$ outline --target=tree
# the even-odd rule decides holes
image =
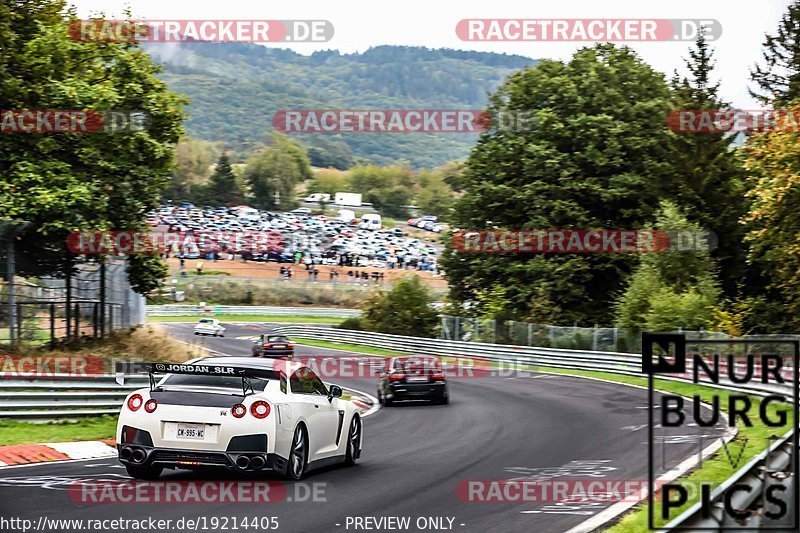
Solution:
[[[219,159],[203,195],[207,203],[213,203],[217,205],[226,205],[230,206],[244,203],[244,193],[240,184],[231,166],[230,160],[226,154],[222,154]]]
[[[759,274],[753,284],[763,290],[753,293],[745,304],[750,310],[746,329],[761,331],[779,331],[788,327],[797,328],[800,324],[800,216],[800,133],[762,133],[749,136],[745,149],[748,195],[752,202],[745,220],[748,225],[748,232],[745,241],[749,246],[749,262]],[[795,114],[800,113],[800,101],[786,107]]]
[[[213,143],[185,136],[177,145],[175,153],[175,171],[167,189],[164,193],[165,198],[173,200],[203,201],[203,193],[212,172],[213,162],[218,156],[218,151]]]
[[[800,97],[800,1],[794,0],[782,17],[775,35],[766,35],[763,45],[763,65],[755,65],[751,72],[751,77],[758,86],[757,90],[749,89],[750,95],[765,104],[778,106],[787,104]]]
[[[641,254],[640,264],[632,276],[628,287],[615,304],[617,323],[620,327],[637,329],[641,328],[658,331],[673,330],[678,328],[691,329],[708,328],[715,316],[715,310],[720,304],[720,289],[715,276],[716,266],[708,251],[700,249],[690,250],[670,249],[662,252]],[[701,230],[698,224],[689,221],[672,202],[663,202],[655,226],[657,230],[667,231],[674,235],[681,231],[687,234],[696,234]]]
[[[350,189],[350,182],[348,173],[333,169],[323,169],[314,173],[313,177],[308,188],[308,193],[323,193],[330,194],[332,198],[336,192],[348,192]]]
[[[421,282],[419,276],[409,276],[395,284],[392,290],[387,292],[375,291],[365,302],[363,306],[364,313],[362,322],[367,330],[377,332],[420,337],[435,337],[438,323],[438,312],[433,306],[433,297],[428,287]]]
[[[261,208],[268,209],[280,208],[285,209],[294,207],[297,203],[293,193],[298,184],[313,177],[306,150],[286,136],[278,133],[272,133],[271,144],[257,153],[248,160],[245,169],[245,177],[251,189],[254,205]]]
[[[143,230],[146,211],[157,206],[172,170],[174,146],[182,135],[183,106],[187,99],[168,91],[165,83],[158,78],[160,70],[136,43],[76,42],[68,36],[67,25],[78,17],[62,0],[3,0],[0,4],[0,110],[90,110],[100,112],[115,110],[139,111],[150,119],[141,131],[55,134],[35,133],[0,136],[0,210],[4,217],[30,221],[32,226],[18,243],[19,274],[32,276],[51,275],[60,276],[73,269],[74,260],[65,250],[66,237],[71,232],[81,230]],[[134,286],[143,287],[155,271],[153,261],[132,261],[129,276]]]
[[[652,220],[660,199],[672,193],[673,180],[670,145],[672,136],[663,123],[670,107],[670,91],[662,76],[641,61],[629,48],[605,44],[578,50],[569,62],[544,60],[535,67],[512,74],[490,99],[490,115],[525,113],[534,119],[535,127],[518,130],[491,128],[484,132],[466,163],[462,180],[465,193],[456,203],[452,225],[463,229],[485,229],[490,226],[508,229],[623,229],[640,227]],[[629,254],[551,254],[547,255],[458,253],[448,246],[442,261],[451,290],[451,298],[458,302],[474,301],[478,293],[500,283],[507,285],[508,305],[514,316],[537,322],[552,318],[545,306],[557,304],[564,310],[560,320],[567,324],[612,322],[611,303],[635,261]]]
[[[403,217],[407,215],[406,205],[411,203],[415,181],[413,170],[409,167],[391,166],[385,167],[369,164],[361,164],[356,166],[349,171],[350,185],[353,191],[362,193],[365,201],[371,202],[376,210],[384,216],[393,217]]]
[[[455,194],[451,187],[446,183],[445,177],[440,170],[430,171],[422,170],[417,173],[416,179],[415,196],[414,202],[424,213],[429,214],[436,215],[440,217],[447,218],[450,213],[453,204],[455,200]]]
[[[671,196],[690,220],[696,221],[706,229],[713,231],[718,238],[718,246],[713,255],[721,266],[720,275],[723,289],[728,296],[735,297],[745,270],[745,252],[741,246],[744,230],[739,221],[747,210],[745,197],[741,162],[732,147],[736,137],[726,133],[708,133],[678,132],[673,138],[672,151],[676,180],[675,190]],[[690,58],[685,62],[691,77],[680,79],[676,74],[672,81],[675,110],[727,111],[731,109],[719,96],[719,83],[713,83],[711,79],[715,64],[713,52],[705,39],[705,33],[699,32],[695,47],[689,51]]]

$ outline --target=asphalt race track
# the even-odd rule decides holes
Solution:
[[[114,459],[77,461],[0,469],[0,516],[28,518],[36,522],[42,514],[51,518],[112,518],[251,517],[277,516],[280,531],[295,532],[344,531],[391,531],[389,527],[354,528],[353,517],[411,517],[409,531],[419,531],[415,522],[421,517],[444,517],[442,529],[469,532],[556,532],[569,530],[611,504],[602,502],[480,503],[461,501],[455,489],[463,481],[542,477],[635,480],[647,480],[647,391],[605,382],[543,374],[522,376],[449,380],[451,405],[414,404],[381,409],[364,420],[365,443],[360,463],[352,468],[335,467],[313,472],[299,484],[287,483],[287,495],[294,500],[265,505],[243,504],[78,504],[67,495],[67,488],[77,480],[127,479],[125,471]],[[713,437],[694,428],[678,428],[673,443],[658,453],[660,472],[667,471],[711,442]],[[250,355],[250,340],[235,338],[259,334],[265,327],[228,325],[227,338],[202,340],[209,348],[229,355]],[[213,474],[166,470],[162,480],[252,479],[230,473]],[[375,394],[375,379],[338,379],[345,386]],[[177,338],[194,342],[190,324],[166,324]],[[325,502],[303,500],[303,489],[313,485],[324,488]],[[349,356],[344,352],[299,346],[298,355]]]

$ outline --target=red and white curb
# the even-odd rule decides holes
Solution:
[[[116,448],[107,442],[101,441],[84,441],[80,442],[53,443],[29,445],[0,446],[0,467],[7,467],[35,463],[71,460],[108,458],[117,456]]]

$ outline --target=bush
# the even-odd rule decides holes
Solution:
[[[351,317],[343,321],[339,324],[335,326],[336,328],[343,329],[359,331],[363,331],[365,330],[363,322],[361,318],[357,317]]]
[[[417,276],[412,276],[398,282],[390,292],[373,292],[363,306],[364,312],[363,322],[369,331],[401,335],[421,337],[436,337],[439,319],[437,310],[432,307],[433,298],[428,287],[422,283]]]

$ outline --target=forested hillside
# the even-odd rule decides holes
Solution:
[[[501,54],[399,46],[378,46],[359,54],[342,54],[334,50],[304,56],[288,50],[241,43],[148,44],[145,49],[165,67],[163,77],[171,89],[188,95],[192,101],[186,126],[189,136],[212,141],[223,141],[234,151],[246,151],[250,146],[261,145],[272,129],[272,116],[279,109],[310,109],[365,108],[388,109],[480,109],[486,106],[488,93],[494,91],[508,74],[537,62],[529,58]],[[292,136],[308,148],[312,165],[345,168],[361,160],[383,165],[407,163],[414,167],[434,167],[451,160],[464,158],[478,137],[468,134],[296,134]]]

